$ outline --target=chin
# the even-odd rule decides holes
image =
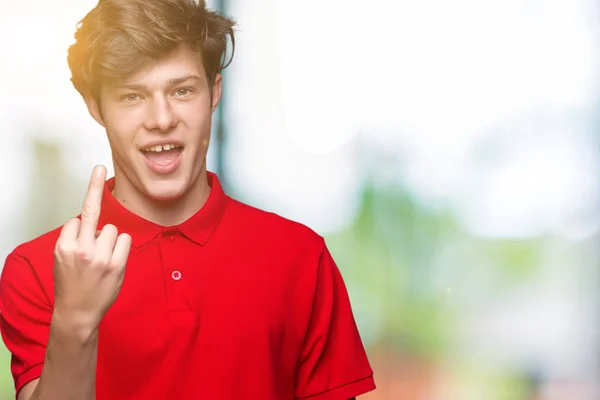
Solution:
[[[144,186],[145,190],[144,191],[147,197],[153,200],[161,202],[170,202],[175,201],[183,197],[187,191],[187,185],[183,182],[175,180],[174,181],[166,180],[157,180],[152,182],[147,182]]]

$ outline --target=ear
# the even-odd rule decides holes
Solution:
[[[104,120],[103,122],[102,114],[100,109],[100,105],[93,96],[89,95],[85,95],[85,102],[87,107],[90,114],[101,126],[105,127]]]
[[[215,111],[219,103],[221,98],[222,88],[222,76],[221,74],[217,74],[213,85],[212,98],[212,112],[216,112]]]

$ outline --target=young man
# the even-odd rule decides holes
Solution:
[[[217,176],[205,170],[212,115],[220,99],[227,37],[233,38],[232,21],[206,9],[203,1],[185,0],[102,0],[82,21],[68,56],[74,87],[81,93],[93,118],[105,128],[112,152],[115,176],[107,180],[104,166],[94,169],[80,215],[65,225],[19,246],[7,257],[0,282],[0,322],[4,342],[12,354],[11,368],[19,400],[245,399],[276,400],[290,399],[346,400],[375,389],[373,375],[358,333],[344,283],[322,237],[302,225],[240,203],[224,194]]]

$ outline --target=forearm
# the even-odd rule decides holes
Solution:
[[[39,383],[29,400],[95,400],[95,384],[97,359],[98,335],[97,329],[92,329],[63,320],[55,314],[52,321],[44,365]]]

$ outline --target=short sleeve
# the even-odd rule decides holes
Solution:
[[[6,259],[0,280],[0,329],[3,341],[11,354],[11,370],[17,394],[24,385],[40,377],[44,361],[52,314],[52,308],[32,268],[24,258],[13,252]]]
[[[327,247],[323,243],[323,248],[319,262],[317,280],[313,300],[312,313],[297,370],[295,398],[310,400],[346,400],[375,389],[373,374],[361,339],[355,321],[344,281]]]

